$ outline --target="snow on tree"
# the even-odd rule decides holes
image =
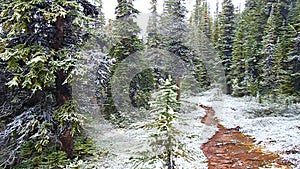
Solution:
[[[214,45],[216,49],[218,49],[218,45],[220,33],[220,28],[219,13],[219,1],[217,0],[216,6],[216,10],[214,14],[214,19],[212,29],[212,38],[211,38]]]
[[[164,2],[164,7],[163,12],[160,18],[160,28],[159,26],[161,37],[162,35],[162,40],[160,46],[160,48],[164,49],[178,56],[183,60],[188,63],[190,62],[188,55],[189,54],[189,50],[184,44],[184,37],[187,30],[185,19],[186,8],[183,4],[184,0],[167,0],[165,1]]]
[[[222,11],[219,17],[220,21],[220,39],[218,45],[220,52],[220,58],[221,56],[223,67],[224,65],[227,87],[227,94],[231,94],[232,92],[230,78],[231,69],[232,61],[232,56],[233,48],[232,50],[233,45],[235,24],[234,20],[235,20],[234,10],[234,6],[231,0],[224,0],[222,4]]]
[[[290,70],[290,75],[292,90],[291,94],[295,94],[295,96],[299,96],[300,90],[300,17],[299,19],[300,11],[300,4],[299,0],[292,3],[291,4],[291,8],[289,14],[288,23],[289,35],[290,35],[288,39],[289,45],[288,59],[286,61],[288,62],[289,66],[288,70]],[[285,84],[288,85],[290,84]]]
[[[232,71],[231,76],[232,91],[232,95],[237,96],[243,96],[249,94],[248,91],[247,87],[246,80],[247,75],[245,74],[246,68],[246,61],[245,63],[246,56],[246,52],[245,38],[246,34],[245,29],[246,23],[244,19],[244,14],[241,14],[237,19],[237,24],[236,22],[237,27],[235,32],[235,36],[233,44],[233,53],[231,71]]]
[[[153,93],[152,100],[150,104],[151,109],[150,109],[152,120],[147,122],[140,127],[151,131],[149,136],[151,140],[150,143],[151,150],[143,153],[144,156],[134,159],[136,167],[142,167],[147,166],[152,168],[155,166],[160,166],[157,164],[163,163],[163,168],[174,169],[176,168],[176,159],[182,158],[188,161],[194,159],[191,155],[191,151],[187,150],[184,145],[180,140],[182,139],[182,133],[175,124],[180,119],[180,115],[177,111],[180,104],[176,98],[177,94],[178,87],[172,83],[171,75],[165,80],[161,79],[162,83],[157,92]]]
[[[1,63],[5,64],[5,70],[8,75],[9,81],[6,83],[9,88],[8,100],[4,104],[9,107],[17,104],[18,106],[7,109],[5,113],[1,115],[1,120],[5,119],[5,126],[0,134],[1,155],[0,164],[3,167],[8,167],[14,164],[17,152],[24,143],[28,141],[34,141],[36,150],[40,152],[48,146],[61,142],[61,150],[65,151],[69,158],[73,158],[73,136],[78,130],[81,124],[81,116],[77,114],[72,96],[70,75],[73,71],[77,61],[77,54],[79,47],[83,46],[88,38],[89,30],[96,24],[92,18],[96,18],[99,13],[97,7],[84,0],[74,1],[66,1],[2,1],[0,11],[2,29],[0,52]]]
[[[277,71],[279,71],[275,69],[275,58],[274,54],[276,50],[277,46],[277,41],[276,30],[277,24],[275,20],[275,15],[274,13],[276,9],[275,5],[272,5],[272,7],[269,18],[268,19],[266,29],[266,34],[263,38],[263,42],[264,46],[262,52],[264,56],[263,60],[262,61],[262,74],[263,78],[261,78],[262,80],[260,84],[263,86],[263,92],[266,94],[272,94],[273,97],[275,95],[271,93],[273,90],[272,90],[275,86],[277,82]]]
[[[147,28],[147,46],[151,48],[157,48],[159,43],[159,39],[158,22],[159,24],[158,19],[157,4],[157,0],[152,0],[151,3],[151,16],[150,16]]]
[[[109,51],[109,56],[116,59],[116,63],[112,70],[113,73],[121,62],[128,57],[133,54],[142,50],[143,48],[142,40],[138,36],[140,29],[137,24],[134,20],[139,12],[138,10],[134,8],[133,4],[133,0],[118,0],[118,4],[115,9],[116,19],[112,23],[111,30],[112,28],[112,38],[111,36],[112,42],[111,47]],[[109,120],[113,117],[118,117],[114,120],[119,123],[125,119],[121,120],[122,118],[120,114],[114,105],[114,102],[112,97],[111,88],[109,84],[107,92],[107,100],[104,107],[106,116]],[[140,79],[138,75],[135,79],[128,79],[125,75],[118,80],[131,81],[130,89],[125,89],[122,91],[126,91],[130,97],[133,105],[137,104],[136,103],[137,90],[139,90],[140,81],[144,79]],[[128,65],[129,67],[132,65]]]
[[[242,18],[239,18],[242,20],[243,28],[243,47],[244,52],[242,58],[245,66],[244,71],[244,77],[242,81],[237,81],[232,83],[240,83],[244,91],[243,93],[248,93],[252,95],[257,95],[260,89],[259,82],[260,81],[259,77],[261,70],[259,64],[261,59],[262,43],[262,38],[264,34],[264,29],[267,18],[264,9],[264,2],[261,0],[246,0],[245,8],[241,15]],[[240,25],[238,23],[238,29],[242,29]],[[238,69],[237,71],[236,73],[238,73]],[[235,67],[236,65],[232,66]]]

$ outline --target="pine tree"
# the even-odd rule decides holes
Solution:
[[[191,57],[193,65],[193,74],[195,78],[198,83],[197,87],[201,90],[206,90],[210,85],[210,80],[205,63],[204,64],[204,59],[209,58],[211,58],[209,54],[209,41],[205,34],[203,32],[199,32],[196,25],[195,26],[193,22],[191,22],[189,26],[190,31],[189,32],[187,36],[189,40],[186,44],[192,49],[192,53]]]
[[[262,42],[264,33],[264,29],[267,18],[264,9],[264,2],[261,0],[246,0],[245,10],[243,12],[243,17],[245,24],[246,24],[244,28],[245,34],[244,42],[245,50],[245,60],[244,58],[245,66],[245,77],[243,83],[247,92],[252,95],[256,95],[259,93],[260,89],[259,83],[260,79],[261,68],[260,68],[259,64],[261,60]]]
[[[210,16],[210,9],[207,1],[205,0],[203,2],[203,3],[203,29],[207,38],[210,40],[212,35],[212,20]]]
[[[289,48],[288,46],[290,42],[289,43],[288,33],[290,26],[289,28],[288,23],[286,20],[282,26],[284,28],[281,31],[280,38],[279,36],[277,46],[277,50],[275,53],[276,58],[279,58],[275,61],[278,62],[275,64],[280,65],[280,66],[277,73],[278,79],[276,91],[275,90],[276,94],[289,95],[293,95],[293,88],[292,79],[291,74],[292,76],[292,70],[291,65],[289,62],[288,53]]]
[[[147,35],[148,33],[147,40],[147,46],[151,48],[157,48],[159,44],[158,24],[158,20],[157,5],[157,0],[152,0],[151,3],[151,15],[149,19],[147,30]]]
[[[298,0],[291,3],[291,8],[289,14],[287,28],[289,30],[288,33],[289,37],[288,38],[289,45],[288,43],[288,59],[285,60],[286,64],[286,71],[291,74],[288,76],[286,81],[290,81],[288,80],[291,79],[290,83],[286,83],[286,82],[282,85],[283,89],[288,89],[287,91],[290,91],[289,94],[292,94],[296,96],[296,97],[299,96],[300,90],[300,17],[299,19],[300,11],[300,1]],[[292,87],[292,91],[290,90],[290,84]]]
[[[234,14],[234,6],[231,0],[224,0],[222,4],[222,12],[220,15],[220,40],[218,44],[220,51],[220,57],[221,57],[224,68],[227,86],[227,94],[231,94],[232,93],[230,77],[231,70],[233,46],[234,34],[234,19],[235,21]]]
[[[116,63],[112,70],[112,75],[118,67],[118,64],[122,62],[125,59],[137,52],[141,51],[143,48],[142,40],[138,36],[140,29],[134,19],[139,14],[138,10],[134,8],[133,4],[133,0],[118,0],[118,4],[115,9],[116,19],[112,23],[112,44],[109,52],[109,56],[116,59]],[[112,96],[111,89],[111,84],[108,87],[107,95],[108,97],[104,107],[105,111],[105,117],[119,124],[125,120],[118,111],[115,106]],[[143,81],[144,80],[138,77],[146,77],[138,75],[134,79],[130,79],[125,75],[120,77],[123,79],[117,79],[126,82],[131,82],[129,89],[125,89],[121,91],[127,92],[130,97],[132,103],[135,107],[137,103],[136,99],[137,97],[137,92],[140,84],[147,84],[139,81]],[[134,65],[128,65],[128,69]]]
[[[287,60],[287,29],[286,30],[287,21],[288,9],[287,11],[288,4],[284,2],[270,1],[266,3],[266,12],[268,16],[267,24],[265,30],[265,35],[263,38],[263,47],[262,54],[263,58],[261,62],[262,72],[261,84],[263,93],[272,98],[273,101],[275,101],[277,95],[280,94],[280,86],[282,82],[287,80],[287,76],[285,75],[288,70],[286,70],[285,60]]]
[[[208,39],[211,39],[212,35],[212,19],[210,15],[210,10],[208,4],[206,0],[202,1],[203,0],[196,0],[196,3],[195,8],[193,14],[194,18],[193,19],[194,24],[197,26],[200,32],[204,32],[204,33]]]
[[[201,18],[203,11],[202,4],[202,0],[196,0],[195,8],[192,17],[193,15],[193,21],[195,25],[199,25],[199,22],[200,24],[202,18]]]
[[[184,44],[184,37],[187,30],[185,19],[186,8],[184,7],[183,2],[182,0],[166,0],[165,2],[164,0],[164,5],[163,14],[161,15],[160,22],[160,33],[162,37],[162,42],[160,46],[161,48],[166,50],[176,55],[186,62],[189,62],[188,54],[189,50],[188,49]]]
[[[160,31],[159,33],[161,37],[161,42],[159,46],[159,48],[167,51],[175,55],[185,62],[186,64],[190,64],[191,62],[191,56],[190,58],[191,50],[185,44],[185,37],[187,29],[185,21],[185,17],[186,9],[184,5],[184,0],[165,0],[164,3],[164,7],[162,15],[160,17],[160,28],[159,26]],[[181,81],[178,78],[176,84],[177,82],[179,89]],[[180,90],[178,90],[178,100],[180,97]]]
[[[300,92],[300,58],[300,20],[299,16],[300,12],[300,2],[298,1],[297,0],[295,6],[293,9],[290,13],[291,13],[290,19],[291,18],[294,29],[295,29],[293,33],[294,36],[292,40],[292,45],[291,49],[289,53],[289,56],[293,63],[293,73],[292,75],[293,79],[292,84],[293,82],[293,90],[295,94],[295,96],[299,98]],[[296,34],[295,32],[297,32],[297,36]]]
[[[263,94],[271,95],[273,97],[275,96],[274,91],[275,87],[276,89],[277,81],[278,65],[275,65],[275,61],[279,59],[275,57],[275,53],[277,49],[277,42],[278,36],[275,34],[279,31],[277,30],[278,26],[278,23],[276,23],[276,19],[277,20],[279,16],[275,14],[278,10],[277,4],[272,4],[272,6],[268,20],[265,32],[266,34],[263,38],[263,47],[262,51],[263,57],[261,65],[262,67],[262,80],[259,85],[262,85],[263,91],[262,95]]]
[[[188,40],[187,44],[192,50],[193,48],[192,60],[194,67],[193,66],[193,71],[195,79],[199,82],[199,87],[203,90],[207,89],[210,85],[210,80],[208,76],[207,68],[205,67],[208,66],[204,64],[204,59],[211,58],[212,55],[211,50],[212,49],[210,43],[210,27],[207,25],[210,24],[206,21],[210,20],[210,18],[209,14],[207,11],[207,2],[203,2],[203,4],[201,0],[197,0],[199,1],[196,1],[196,5],[192,16],[191,21],[188,26],[189,32],[188,36],[187,34]]]
[[[147,41],[146,43],[147,49],[151,49],[149,50],[150,52],[152,48],[153,49],[158,49],[161,43],[161,37],[159,31],[159,16],[157,10],[157,0],[151,0],[150,5],[151,3],[151,9],[150,7],[151,13],[151,15],[148,22],[147,31]],[[164,76],[164,73],[157,67],[153,67],[152,70],[152,72],[149,72],[147,79],[150,80],[149,83],[154,83],[154,86],[157,90],[160,83],[160,81],[158,80]],[[153,53],[150,54],[152,55],[159,55],[155,52]],[[156,56],[159,57],[161,56]]]
[[[219,12],[219,1],[217,0],[216,6],[216,10],[214,16],[213,26],[212,31],[212,41],[216,49],[218,49],[219,40],[220,32],[220,27]]]
[[[246,48],[245,39],[246,33],[245,31],[246,23],[244,19],[244,14],[240,14],[237,20],[235,36],[233,46],[233,53],[231,70],[232,70],[231,76],[232,91],[232,95],[237,96],[249,95],[248,94],[247,84],[245,84],[246,80],[244,79],[247,77],[245,73],[246,69],[245,65],[246,51],[245,53]]]
[[[182,133],[174,124],[179,120],[179,113],[177,112],[179,103],[177,99],[176,100],[178,87],[172,83],[172,80],[170,76],[165,80],[161,79],[162,84],[157,92],[153,94],[152,101],[150,102],[151,106],[151,114],[153,119],[141,127],[151,131],[150,137],[152,140],[150,144],[151,148],[152,148],[145,157],[138,158],[143,162],[138,161],[136,168],[137,167],[143,167],[139,165],[152,164],[156,165],[157,163],[162,161],[164,164],[163,168],[174,169],[176,168],[176,159],[181,158],[189,161],[193,159],[190,151],[186,150],[184,144],[180,141]]]
[[[121,61],[130,55],[141,49],[142,49],[141,41],[138,37],[139,32],[140,34],[140,29],[134,19],[139,12],[138,10],[134,8],[132,0],[118,0],[118,4],[115,10],[116,19],[113,23],[113,32],[114,40],[112,48],[110,50],[110,56],[117,59],[119,62]]]
[[[88,37],[88,28],[93,28],[96,23],[92,22],[91,18],[96,17],[99,13],[97,7],[84,0],[74,1],[18,1],[2,1],[0,11],[2,30],[0,53],[1,62],[5,63],[6,71],[9,73],[7,85],[14,96],[11,100],[7,100],[10,105],[14,105],[17,101],[18,107],[11,107],[2,118],[5,118],[7,123],[5,130],[1,131],[0,138],[1,145],[6,147],[0,151],[4,158],[1,159],[1,166],[8,166],[14,163],[16,153],[23,144],[30,140],[36,143],[35,148],[39,151],[43,151],[47,145],[52,144],[58,140],[61,142],[61,149],[66,152],[68,158],[73,158],[73,136],[79,127],[80,123],[79,115],[76,112],[71,90],[71,73],[74,69],[78,57],[76,54],[81,46],[84,45]]]

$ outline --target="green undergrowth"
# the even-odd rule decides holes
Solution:
[[[56,144],[48,147],[45,151],[39,152],[34,148],[35,144],[32,140],[28,142],[23,145],[19,152],[20,155],[18,161],[19,164],[16,165],[12,168],[21,169],[36,168],[41,169],[46,168],[44,169],[49,169],[72,168],[78,168],[76,167],[71,167],[70,168],[71,164],[76,164],[81,161],[85,160],[86,161],[90,161],[91,159],[98,158],[105,155],[99,151],[95,145],[93,140],[85,136],[76,136],[74,140],[74,153],[75,159],[68,159],[66,153],[60,150],[60,145]],[[77,165],[72,165],[75,166]]]

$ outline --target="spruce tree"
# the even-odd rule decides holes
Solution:
[[[218,45],[220,33],[220,27],[219,12],[219,1],[217,0],[216,6],[216,10],[214,14],[214,18],[212,32],[212,41],[216,49],[218,49]]]
[[[231,71],[233,46],[234,34],[234,19],[235,21],[234,14],[234,6],[231,0],[224,0],[222,4],[222,12],[220,15],[220,40],[218,44],[220,52],[220,56],[222,60],[222,64],[223,64],[225,71],[224,69],[226,79],[227,87],[227,94],[231,94],[232,92],[230,79],[230,75]]]
[[[141,49],[142,49],[141,41],[138,37],[139,32],[140,34],[140,29],[137,24],[134,20],[139,12],[138,10],[134,8],[133,4],[133,0],[118,0],[118,4],[115,10],[116,19],[113,23],[113,36],[114,40],[112,48],[110,50],[110,56],[117,59],[118,63],[130,55]]]
[[[247,25],[244,19],[244,14],[241,14],[237,19],[235,36],[233,46],[233,55],[232,60],[231,73],[232,95],[237,96],[243,96],[249,94],[248,91],[247,87],[246,80],[247,75],[245,73],[246,69],[246,65],[245,61],[246,57],[246,51],[245,53],[246,48],[245,39],[246,34],[245,29],[246,25]]]
[[[260,84],[262,87],[263,94],[271,95],[273,97],[275,96],[274,91],[275,87],[276,89],[277,81],[278,65],[275,65],[275,63],[278,58],[276,58],[275,53],[277,49],[277,43],[278,35],[277,37],[278,27],[278,23],[276,23],[276,19],[277,20],[279,16],[275,14],[278,10],[277,4],[272,4],[271,10],[270,13],[265,31],[266,35],[263,38],[263,45],[262,54],[263,56],[261,65],[262,67],[262,76]]]
[[[147,46],[150,48],[157,48],[159,44],[159,40],[158,25],[158,19],[157,4],[157,0],[152,0],[151,3],[151,16],[150,16],[147,28]]]
[[[164,7],[162,15],[160,17],[160,25],[159,27],[160,31],[159,31],[161,38],[161,42],[159,46],[159,48],[167,51],[175,55],[188,64],[192,61],[190,56],[191,50],[185,44],[185,37],[187,29],[186,25],[185,20],[186,9],[184,5],[184,0],[165,0],[164,3]],[[178,78],[176,84],[177,82],[179,89],[181,81]],[[180,90],[178,90],[178,100],[180,95]]]
[[[139,13],[138,9],[134,9],[133,0],[118,0],[117,6],[115,10],[116,19],[112,23],[112,44],[109,52],[109,56],[116,59],[116,63],[112,70],[112,75],[118,67],[118,64],[122,62],[125,59],[139,51],[141,51],[143,48],[142,40],[137,35],[141,32],[139,27],[134,19],[136,18]],[[129,89],[123,89],[122,91],[126,92],[130,97],[133,106],[136,106],[137,102],[136,100],[137,96],[137,90],[139,90],[141,84],[147,84],[142,81],[148,79],[144,76],[138,75],[133,79],[129,79],[126,75],[123,76],[119,75],[121,79],[117,79],[126,82],[131,82]],[[118,111],[115,106],[112,96],[111,90],[111,85],[109,85],[107,93],[108,98],[105,104],[105,117],[114,121],[119,124],[125,120]],[[134,65],[128,65],[128,69]],[[125,87],[124,85],[119,87]],[[142,77],[143,79],[139,78]]]
[[[288,11],[288,4],[284,2],[268,1],[265,8],[266,12],[268,16],[267,24],[265,28],[265,35],[263,38],[263,44],[261,66],[262,70],[261,75],[262,76],[260,84],[262,87],[262,93],[272,98],[273,102],[280,93],[280,86],[282,82],[287,80],[285,75],[287,71],[285,62],[287,59],[287,28],[286,30]]]
[[[166,0],[164,1],[164,5],[163,14],[161,15],[160,22],[160,33],[162,37],[162,42],[160,46],[161,48],[166,50],[178,56],[182,59],[187,62],[189,62],[188,54],[189,50],[188,49],[184,44],[184,37],[187,30],[185,19],[186,9],[184,5],[183,4],[184,0]]]
[[[210,15],[210,9],[207,1],[205,0],[203,2],[203,18],[202,23],[203,21],[202,25],[203,23],[203,29],[207,38],[210,40],[211,40],[212,32],[211,34],[212,30],[212,19]]]
[[[283,30],[281,30],[281,36],[278,38],[277,49],[275,53],[276,59],[277,57],[276,64],[280,66],[277,73],[278,79],[276,91],[275,90],[276,94],[280,94],[284,96],[289,96],[295,94],[293,91],[292,74],[292,64],[290,64],[288,55],[289,51],[289,46],[290,42],[288,37],[289,37],[288,31],[289,33],[290,26],[288,26],[288,22],[287,22],[286,20],[282,26]]]
[[[201,21],[201,14],[203,13],[202,10],[203,10],[202,7],[202,0],[196,0],[195,8],[192,16],[193,17],[193,21],[195,25],[199,25],[199,24]]]
[[[148,22],[147,31],[147,43],[146,41],[147,52],[152,50],[153,51],[152,49],[156,50],[160,46],[161,42],[161,37],[159,31],[159,16],[157,10],[157,0],[151,0],[150,5],[151,3],[151,9],[150,7],[151,13],[151,15]],[[157,90],[160,83],[158,80],[164,76],[164,73],[158,67],[154,66],[153,68],[152,66],[152,73],[147,75],[149,75],[149,78],[147,77],[149,79],[153,80],[155,89],[156,88]],[[158,55],[155,51],[150,55]],[[147,82],[151,83],[151,81],[149,81]],[[161,57],[159,56],[158,56],[156,57]]]
[[[203,2],[203,4],[201,0],[197,0],[196,3],[194,11],[190,22],[188,26],[189,32],[187,40],[187,44],[192,50],[193,48],[193,53],[191,57],[193,64],[193,70],[194,76],[199,83],[201,90],[203,90],[207,89],[210,85],[210,78],[209,80],[207,69],[204,60],[208,61],[207,58],[211,58],[212,54],[212,51],[210,37],[210,27],[207,25],[210,25],[210,21],[211,19],[208,12],[207,11],[207,2]]]
[[[1,152],[2,157],[0,165],[8,167],[14,163],[16,153],[23,144],[31,140],[35,143],[35,148],[40,152],[47,148],[48,145],[52,145],[57,141],[61,143],[61,149],[66,152],[68,158],[73,158],[73,136],[79,128],[81,121],[76,111],[71,89],[71,74],[74,70],[78,58],[77,53],[82,45],[84,45],[88,37],[88,28],[92,28],[96,24],[91,20],[99,14],[97,7],[84,0],[74,1],[18,1],[1,1],[0,20],[2,27],[0,53],[1,62],[5,64],[5,70],[9,74],[7,83],[9,90],[15,96],[6,101],[11,107],[17,103],[18,106],[9,108],[4,116],[0,116],[6,120],[6,125],[0,135]]]
[[[211,39],[212,35],[212,19],[210,15],[210,10],[208,4],[206,0],[202,1],[203,0],[196,0],[196,3],[195,8],[193,14],[193,21],[194,23],[198,28],[200,32],[204,32],[204,33],[208,39]]]
[[[289,74],[290,75],[286,75],[286,80],[282,85],[282,90],[284,90],[289,89],[286,91],[291,91],[288,93],[297,96],[299,96],[300,90],[300,39],[300,17],[299,19],[300,11],[300,1],[298,0],[297,1],[293,1],[291,4],[288,20],[287,28],[288,32],[288,55],[288,59],[285,60],[286,64],[286,70]],[[288,86],[292,86],[292,90],[288,90],[291,88]],[[290,78],[290,83],[288,83],[288,82]]]
[[[248,93],[252,95],[256,95],[260,92],[260,87],[259,85],[261,69],[259,64],[261,60],[261,53],[263,45],[262,42],[264,33],[264,29],[266,21],[267,21],[267,17],[264,10],[264,2],[261,0],[246,0],[245,10],[243,12],[243,17],[245,24],[246,24],[244,28],[245,34],[244,42],[245,48],[245,77],[243,82]]]
[[[180,140],[182,139],[182,133],[175,125],[179,120],[179,112],[177,112],[179,103],[177,99],[176,100],[178,87],[172,82],[171,75],[166,80],[160,79],[162,83],[157,92],[153,94],[152,99],[150,103],[151,111],[151,115],[152,119],[141,127],[151,131],[150,137],[151,139],[150,144],[151,150],[146,153],[144,157],[138,158],[136,165],[136,167],[142,167],[152,165],[151,168],[155,166],[160,162],[163,162],[163,168],[174,169],[176,168],[176,159],[181,158],[188,161],[194,159],[191,155],[191,151],[187,150],[184,145]]]

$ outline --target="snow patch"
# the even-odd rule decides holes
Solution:
[[[265,104],[261,104],[257,102],[256,98],[251,97],[237,98],[220,94],[216,89],[198,94],[195,96],[183,98],[184,104],[183,110],[190,110],[182,114],[183,121],[179,122],[180,129],[186,133],[187,138],[182,138],[181,142],[185,143],[188,149],[194,150],[196,161],[188,163],[178,158],[176,162],[177,167],[182,169],[191,168],[200,169],[207,168],[207,160],[201,149],[202,144],[208,141],[215,133],[218,129],[213,126],[207,126],[201,123],[201,119],[205,116],[205,111],[194,104],[201,104],[213,107],[216,113],[215,115],[219,120],[221,124],[227,128],[233,128],[239,126],[242,132],[255,138],[257,144],[267,151],[278,153],[286,160],[295,164],[295,168],[300,169],[300,126],[299,105],[294,105],[290,107],[292,113],[287,116],[280,116],[285,114],[284,112],[277,116],[254,116],[250,112],[262,110],[267,110],[275,106],[280,107],[280,105]],[[148,142],[148,138],[149,132],[142,129],[131,128],[121,129],[116,128],[104,120],[101,119],[88,125],[93,128],[89,130],[90,134],[96,141],[98,146],[104,150],[108,150],[110,155],[102,159],[99,163],[103,168],[120,169],[127,169],[133,167],[130,158],[139,155],[136,153],[149,149]]]

